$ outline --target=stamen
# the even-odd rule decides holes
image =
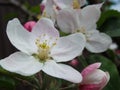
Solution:
[[[79,0],[73,0],[73,8],[76,9],[80,9],[80,5],[78,1]]]
[[[35,43],[38,48],[38,50],[37,53],[33,54],[34,57],[37,58],[40,62],[44,62],[52,57],[50,57],[50,50],[51,48],[56,45],[56,42],[54,42],[50,44],[50,40],[47,40],[43,38],[47,37],[46,34],[42,34],[40,37],[36,39]],[[52,39],[52,37],[50,37]],[[40,40],[42,38],[42,40]],[[43,40],[44,39],[44,40]]]
[[[89,38],[92,34],[92,33],[85,31],[87,30],[83,27],[81,27],[81,28],[75,31],[74,33],[81,33],[85,35],[87,41],[91,40]]]

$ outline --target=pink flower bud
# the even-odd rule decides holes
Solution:
[[[110,77],[108,72],[105,72],[97,68],[99,68],[101,64],[102,63],[94,63],[96,64],[92,64],[85,68],[81,73],[83,77],[83,80],[79,87],[80,90],[101,90],[105,87],[108,82]]]
[[[44,11],[47,0],[43,0],[41,4],[40,5],[41,12],[43,12]]]
[[[69,64],[75,67],[79,64],[79,63],[77,59],[73,59],[72,62],[71,60]]]
[[[28,30],[30,33],[32,30],[32,29],[36,23],[35,21],[28,21],[30,22],[26,22],[24,25],[24,28]]]

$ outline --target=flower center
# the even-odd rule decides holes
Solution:
[[[81,28],[75,31],[76,32],[80,32],[84,34],[86,34],[86,29],[83,27],[81,27]]]
[[[85,31],[87,30],[83,27],[81,27],[81,28],[76,30],[75,33],[81,33],[85,35],[87,41],[89,41],[89,37],[90,37],[92,33]]]
[[[52,45],[48,45],[50,44],[48,39],[47,41],[46,39],[42,41],[40,41],[40,38],[37,38],[35,42],[35,43],[38,48],[37,53],[33,54],[33,56],[41,62],[45,62],[50,59],[51,59],[50,53],[50,49],[57,44],[55,43],[57,42],[53,42]]]
[[[76,9],[80,9],[80,5],[78,1],[79,0],[73,0],[73,8]]]

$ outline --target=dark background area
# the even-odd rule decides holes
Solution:
[[[7,22],[12,19],[16,17],[16,18],[20,18],[19,19],[23,25],[27,20],[27,18],[29,14],[29,12],[25,11],[18,6],[17,3],[21,4],[22,6],[22,3],[26,2],[32,6],[38,5],[40,4],[40,0],[14,0],[17,1],[16,5],[9,2],[9,0],[0,0],[0,59],[4,58],[12,53],[16,51],[16,48],[12,46],[8,39],[6,34],[6,30]]]

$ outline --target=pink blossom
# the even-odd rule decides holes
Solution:
[[[24,24],[24,28],[27,29],[30,33],[32,30],[32,29],[36,23],[35,21],[29,21]]]
[[[79,89],[82,90],[101,90],[105,87],[108,82],[110,77],[108,72],[105,72],[97,68],[99,68],[101,64],[102,63],[96,63],[92,64],[85,68],[81,73],[83,77],[83,81],[82,82],[79,86]]]
[[[43,0],[41,4],[40,5],[41,12],[43,12],[44,11],[47,0]]]
[[[71,61],[70,62],[69,64],[75,67],[79,64],[78,60],[76,58]]]
[[[43,12],[45,8],[45,5],[41,4],[40,6],[41,12]]]

